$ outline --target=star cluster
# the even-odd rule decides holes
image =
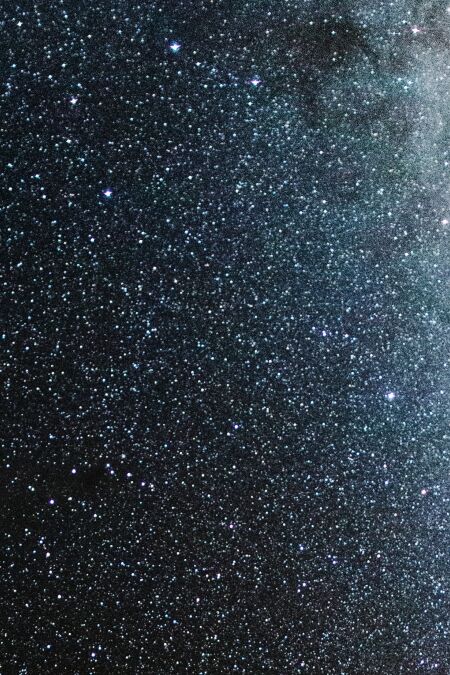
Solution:
[[[450,12],[443,2],[217,1],[135,3],[122,0],[19,2],[6,6],[3,19],[2,146],[3,297],[7,299],[2,332],[2,529],[3,535],[0,669],[6,673],[293,674],[449,673],[450,664],[449,252],[449,124]]]

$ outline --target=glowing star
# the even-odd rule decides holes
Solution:
[[[389,392],[386,395],[387,400],[391,402],[396,398],[396,396],[395,392],[391,392],[393,391]]]
[[[442,218],[441,224],[445,226],[447,226],[449,223],[449,219],[445,218],[443,220]]]
[[[419,34],[421,31],[420,27],[414,26],[411,29],[412,33],[415,35]]]
[[[177,53],[179,52],[181,48],[181,44],[180,43],[176,41],[172,41],[169,45],[169,48],[172,53]]]
[[[103,189],[103,193],[105,197],[110,198],[112,195],[112,190],[108,188],[104,190]]]
[[[250,83],[253,87],[257,87],[260,83],[261,85],[261,80],[258,76],[254,76],[254,77],[250,79]]]
[[[70,102],[73,106],[74,105],[78,102],[78,98],[74,96],[72,96],[70,100]]]

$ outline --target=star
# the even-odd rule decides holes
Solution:
[[[103,193],[105,197],[110,198],[112,195],[112,190],[110,188],[106,188],[108,189],[103,190]]]
[[[391,402],[396,398],[396,393],[391,391],[386,394],[386,396],[387,400]]]
[[[179,52],[181,48],[181,44],[180,43],[176,41],[172,41],[169,45],[169,49],[174,53],[178,53]]]

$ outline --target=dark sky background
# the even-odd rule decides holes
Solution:
[[[334,675],[450,673],[449,234],[449,127],[450,7],[441,2],[222,1],[2,0],[0,18],[2,299],[2,397],[0,670],[6,674],[86,673]]]

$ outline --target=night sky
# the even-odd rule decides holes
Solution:
[[[49,673],[183,675],[450,674],[450,144],[450,5],[432,0],[252,0],[3,0],[0,15],[0,153],[2,305],[0,672],[5,675]]]

